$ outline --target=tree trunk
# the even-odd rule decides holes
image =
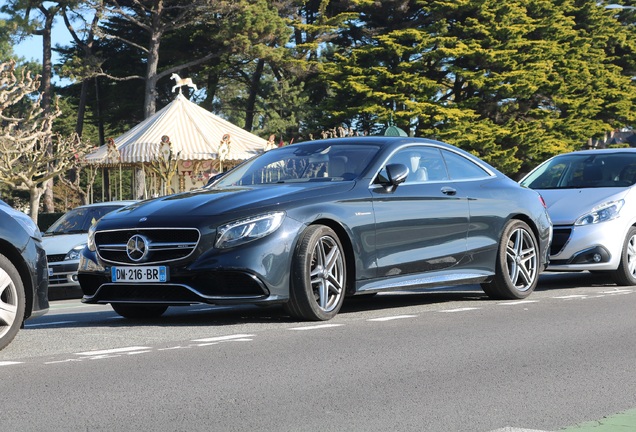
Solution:
[[[55,14],[47,11],[44,25],[41,34],[43,38],[43,67],[41,81],[42,105],[43,110],[47,114],[51,113],[52,90],[51,89],[52,65],[52,49],[51,32]],[[44,182],[44,212],[50,213],[54,212],[53,179]],[[38,196],[38,206],[40,198]],[[46,150],[50,153],[50,149]]]
[[[153,13],[152,20],[152,27],[153,31],[150,35],[150,41],[148,49],[147,67],[146,71],[145,84],[144,118],[148,118],[155,114],[157,93],[156,87],[157,79],[157,71],[159,59],[159,50],[162,34],[161,16],[163,11],[163,2],[159,0]],[[142,167],[139,166],[134,169],[135,184],[134,199],[143,199],[145,194],[145,174]]]
[[[255,114],[255,108],[256,100],[259,88],[259,84],[261,79],[264,67],[265,62],[263,59],[259,59],[254,73],[252,76],[247,102],[246,111],[245,125],[244,129],[251,132],[253,127],[253,122]]]
[[[36,186],[29,187],[29,215],[33,221],[37,224],[38,219],[40,199],[42,195],[42,190]]]
[[[135,193],[135,198],[140,200],[146,198],[145,193],[145,173],[142,167],[138,166],[139,167],[135,167],[134,176],[135,174],[135,186],[136,184]]]

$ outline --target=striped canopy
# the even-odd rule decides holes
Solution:
[[[104,145],[84,157],[87,164],[131,164],[151,162],[157,159],[161,150],[162,137],[167,136],[171,143],[173,154],[178,154],[178,160],[212,160],[218,158],[219,147],[225,135],[229,135],[229,152],[225,158],[227,160],[244,160],[263,152],[267,141],[215,115],[191,102],[179,93],[175,100],[153,115],[114,140],[114,145],[119,152],[109,152],[108,145]]]

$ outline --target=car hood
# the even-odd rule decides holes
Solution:
[[[87,243],[87,233],[79,233],[77,234],[66,234],[43,237],[42,243],[47,255],[51,255],[66,254],[76,246]]]
[[[297,183],[249,187],[235,187],[224,189],[202,189],[158,198],[137,203],[104,216],[99,223],[100,228],[107,226],[115,219],[119,220],[123,217],[135,219],[147,218],[156,222],[170,220],[190,216],[194,217],[229,214],[244,211],[255,213],[262,209],[266,211],[275,208],[284,208],[286,203],[293,202],[300,202],[306,199],[320,201],[329,195],[341,193],[351,189],[355,185],[354,181],[318,184],[314,182],[306,183]]]
[[[550,217],[554,225],[571,225],[581,216],[591,211],[594,207],[607,202],[621,199],[625,197],[627,193],[628,189],[608,188],[582,188],[580,189],[544,189],[538,191],[544,199],[546,203]]]

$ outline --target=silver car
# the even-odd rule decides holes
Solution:
[[[42,243],[47,255],[48,262],[49,284],[50,288],[79,288],[77,273],[79,261],[79,254],[86,245],[89,227],[106,214],[136,202],[137,201],[117,201],[89,204],[74,208],[63,215],[43,233]]]
[[[636,148],[615,148],[611,149],[578,151],[556,156],[541,164],[520,181],[521,185],[537,190],[544,197],[554,226],[548,271],[592,271],[607,272],[618,285],[636,285],[636,164]]]

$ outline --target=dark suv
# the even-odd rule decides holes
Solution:
[[[41,243],[42,239],[40,231],[33,221],[25,214],[15,210],[0,200],[0,351],[11,342],[26,319],[43,315],[48,311],[48,275],[46,255]]]

